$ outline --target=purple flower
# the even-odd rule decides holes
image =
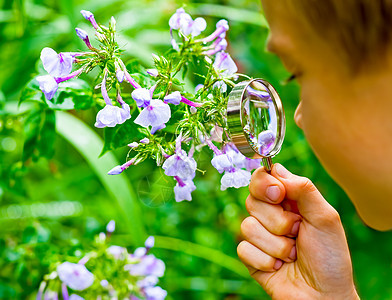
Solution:
[[[216,55],[215,60],[213,65],[215,69],[219,72],[219,78],[223,76],[224,77],[232,77],[237,71],[238,70],[236,65],[229,54],[223,51],[216,53]],[[221,92],[226,92],[227,88],[226,84],[222,81],[218,81],[212,86],[221,90]]]
[[[204,18],[198,17],[193,21],[187,24],[187,26],[183,26],[182,30],[185,35],[189,35],[190,34],[194,37],[198,36],[203,31],[206,29],[207,24]]]
[[[154,276],[148,276],[137,282],[137,286],[140,288],[150,287],[151,286],[155,286],[158,282],[159,281],[158,277]]]
[[[153,134],[155,134],[155,132],[162,129],[166,127],[166,126],[165,124],[161,124],[157,126],[152,126],[150,133]]]
[[[207,24],[204,19],[199,17],[194,20],[192,18],[189,14],[187,14],[183,8],[179,8],[181,9],[177,9],[176,13],[172,15],[169,21],[172,48],[179,52],[179,48],[175,40],[174,41],[172,30],[180,30],[185,36],[191,35],[194,37],[199,35],[203,31],[206,29]]]
[[[107,250],[107,252],[113,256],[114,258],[118,259],[125,258],[125,255],[127,252],[125,248],[120,246],[112,245]]]
[[[58,293],[55,291],[50,290],[46,290],[44,294],[44,300],[58,300]]]
[[[231,159],[228,155],[224,154],[220,154],[222,155],[213,156],[215,157],[211,160],[211,163],[216,170],[220,173],[222,173],[233,168],[233,163]]]
[[[75,77],[80,74],[83,70],[81,67],[80,69],[75,71],[67,76],[63,77],[54,78],[53,76],[49,75],[39,76],[36,78],[39,84],[39,86],[42,91],[45,95],[46,99],[48,100],[52,99],[58,88],[58,83],[60,83],[64,81],[66,81]]]
[[[121,84],[125,78],[125,74],[122,70],[118,69],[117,71],[116,69],[116,75],[117,79]]]
[[[180,49],[177,43],[173,37],[171,39],[171,44],[174,50],[176,50],[178,53],[180,50]]]
[[[223,128],[217,125],[216,125],[211,129],[210,134],[211,136],[211,140],[216,142],[221,143],[223,141],[222,138],[223,132]]]
[[[226,34],[226,33],[229,29],[229,26],[227,20],[221,19],[223,20],[218,21],[216,25],[216,29],[211,35],[207,37],[202,40],[205,43],[207,43],[212,41],[217,38],[225,38]]]
[[[261,165],[261,159],[251,159],[247,158],[240,153],[233,144],[226,144],[224,148],[224,152],[222,153],[217,152],[216,156],[211,160],[212,165],[216,168],[219,173],[225,173],[221,179],[221,190],[224,190],[229,187],[233,187],[238,188],[249,184],[251,175],[250,171],[257,168]]]
[[[228,171],[225,172],[221,179],[221,191],[225,190],[229,187],[233,187],[238,188],[249,185],[251,177],[251,173],[248,171],[240,169],[234,168],[232,170]]]
[[[57,267],[57,272],[60,279],[63,282],[72,289],[80,291],[84,290],[92,285],[94,280],[94,275],[90,272],[87,269],[84,265],[71,263],[69,262],[65,262]]]
[[[220,71],[223,76],[229,77],[236,73],[238,69],[235,63],[229,54],[223,51],[216,53],[216,57],[213,65],[216,70]]]
[[[165,103],[160,100],[151,100],[149,105],[143,109],[139,115],[135,120],[135,123],[144,127],[152,126],[153,127],[161,126],[167,122],[168,122],[171,116],[171,113],[169,105]]]
[[[116,166],[108,172],[108,175],[118,175],[122,173],[127,168],[135,163],[135,158],[132,158],[132,159],[128,161],[122,165]]]
[[[158,286],[149,286],[151,287],[146,287],[144,290],[144,292],[146,296],[146,300],[162,300],[166,298],[167,294],[167,292],[160,287]]]
[[[97,51],[91,44],[88,36],[87,32],[79,28],[75,28],[76,34],[77,32],[78,37],[84,41],[86,45],[90,50]]]
[[[104,279],[100,281],[101,286],[105,288],[108,287],[109,283],[106,279]]]
[[[90,21],[92,25],[95,29],[98,29],[98,24],[97,24],[93,14],[89,11],[85,10],[81,10],[80,12],[86,20]]]
[[[76,33],[79,38],[84,41],[84,40],[88,39],[88,35],[86,31],[82,29],[78,28],[75,28]]]
[[[166,103],[170,103],[175,105],[179,105],[181,101],[182,97],[179,91],[176,91],[164,97],[164,102]]]
[[[158,77],[159,73],[157,69],[147,69],[146,71],[150,76],[154,77]]]
[[[129,146],[127,147],[134,148],[138,147],[139,144],[136,142],[133,142],[127,145]]]
[[[177,12],[173,14],[169,20],[169,25],[171,29],[179,30],[180,29],[183,27],[188,25],[192,20],[191,16],[188,14],[184,12],[186,11],[182,8],[180,8],[175,11]]]
[[[202,84],[198,84],[195,88],[195,93],[197,93],[200,89],[204,88],[204,85]]]
[[[128,104],[124,103],[121,108],[116,106],[110,105],[107,104],[104,108],[99,111],[96,117],[96,123],[93,125],[98,128],[110,127],[114,127],[118,124],[121,124],[131,117],[130,114],[130,108]]]
[[[146,255],[147,253],[147,249],[144,247],[137,247],[139,248],[135,249],[134,253],[130,255],[132,259],[133,258],[138,258],[138,259]]]
[[[213,49],[211,49],[207,51],[204,52],[204,55],[208,55],[210,56],[214,55],[219,52],[222,51],[226,50],[228,44],[226,40],[227,39],[217,38],[212,45]]]
[[[262,155],[267,156],[270,152],[275,143],[276,139],[276,137],[275,133],[270,130],[269,130],[261,132],[258,136],[258,141],[259,153]]]
[[[150,105],[152,98],[151,94],[149,90],[145,88],[140,88],[134,90],[131,95],[134,100],[135,100],[138,107],[144,108]]]
[[[80,296],[75,294],[71,294],[69,298],[69,300],[84,300],[84,298]]]
[[[109,221],[109,222],[106,227],[106,231],[109,233],[113,233],[115,230],[115,222],[116,221],[113,220]]]
[[[104,72],[104,77],[101,86],[101,92],[106,104],[104,108],[97,113],[95,127],[100,128],[109,127],[113,127],[119,124],[124,123],[127,119],[131,118],[130,112],[130,108],[128,104],[121,100],[121,95],[118,99],[122,107],[113,106],[107,92],[106,88],[107,68]]]
[[[177,183],[175,187],[174,186],[175,200],[176,202],[180,202],[186,200],[191,202],[192,198],[191,194],[196,188],[192,180],[193,179],[181,180],[178,176],[174,176],[177,181]]]
[[[142,138],[144,139],[140,140],[140,143],[145,144],[147,144],[151,141],[147,138]]]
[[[182,137],[181,135],[177,137],[176,144],[176,150],[175,154],[171,156],[163,163],[162,167],[165,171],[165,174],[169,176],[176,176],[183,180],[192,179],[195,177],[195,173],[197,166],[196,161],[191,157],[187,155],[185,151],[181,149],[181,141]]]
[[[45,75],[43,76],[39,76],[36,78],[39,84],[39,86],[41,90],[45,95],[46,99],[48,100],[52,99],[58,88],[58,84],[53,76],[49,75]]]
[[[200,17],[193,20],[191,16],[185,12],[186,11],[182,8],[178,9],[177,9],[176,13],[172,15],[172,16],[169,21],[169,25],[172,31],[173,30],[179,30],[186,36],[191,34],[193,37],[198,36],[201,32],[205,30],[207,25],[206,20]]]
[[[154,247],[155,242],[155,238],[153,236],[149,236],[146,240],[145,243],[145,247],[148,249],[152,248],[153,247]]]
[[[165,265],[163,261],[159,259],[157,259],[154,255],[150,254],[151,255],[146,255],[140,258],[140,262],[136,264],[134,264],[128,265],[129,271],[131,275],[136,276],[151,276],[162,277],[164,274],[165,269]]]
[[[41,55],[40,57],[44,68],[48,73],[54,77],[61,77],[70,74],[74,60],[74,57],[69,53],[61,53],[57,54],[53,49],[46,47],[41,51]]]
[[[109,175],[117,175],[121,174],[124,170],[121,165],[117,166],[116,166],[109,171],[108,174]]]
[[[247,171],[251,171],[260,167],[261,165],[262,160],[260,159],[255,159],[245,158],[245,161],[243,165],[244,167]]]

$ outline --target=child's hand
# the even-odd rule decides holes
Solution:
[[[344,231],[338,214],[335,210],[322,196],[309,179],[291,174],[281,165],[275,164],[270,175],[261,168],[254,172],[250,185],[250,194],[246,201],[247,209],[251,216],[244,220],[241,227],[242,233],[245,240],[238,245],[238,254],[240,258],[247,267],[252,277],[275,299],[358,299],[353,281],[352,268],[349,251]]]

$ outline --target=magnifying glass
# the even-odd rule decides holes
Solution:
[[[255,79],[248,81],[243,81],[235,86],[229,95],[227,110],[227,118],[230,136],[232,141],[243,155],[249,158],[262,158],[263,164],[266,171],[270,173],[272,166],[272,158],[280,152],[284,140],[286,124],[284,111],[282,103],[278,94],[270,83],[262,79]]]

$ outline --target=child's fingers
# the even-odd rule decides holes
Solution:
[[[281,205],[275,205],[260,201],[249,195],[246,201],[246,207],[250,215],[254,217],[270,232],[276,235],[285,236],[296,236],[298,232],[299,228],[299,224],[301,220],[301,216],[297,214],[284,210]]]
[[[277,204],[283,200],[285,196],[285,192],[284,185],[277,179],[273,176],[267,173],[264,168],[256,169],[252,175],[251,181],[249,187],[250,194],[255,198],[265,202]]]
[[[295,240],[287,237],[282,236],[278,236],[271,233],[260,224],[256,218],[252,217],[248,217],[242,222],[241,227],[241,232],[246,241],[252,244],[267,254],[275,258],[281,259],[286,262],[293,262],[296,258],[296,251]]]
[[[237,252],[240,259],[244,264],[249,266],[257,270],[265,272],[274,272],[280,269],[283,263],[282,261],[271,256],[262,251],[250,243],[246,241],[242,241],[237,248]]]
[[[340,217],[336,211],[323,197],[311,181],[307,178],[295,175],[291,173],[280,164],[275,164],[272,170],[272,175],[281,181],[285,189],[287,199],[295,201],[297,204],[299,212],[303,218],[304,218],[310,223],[319,227],[330,227],[331,224],[340,225]]]

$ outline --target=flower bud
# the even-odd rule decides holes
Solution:
[[[115,231],[115,222],[116,221],[112,220],[107,224],[106,229],[106,231],[109,233],[111,233]]]

